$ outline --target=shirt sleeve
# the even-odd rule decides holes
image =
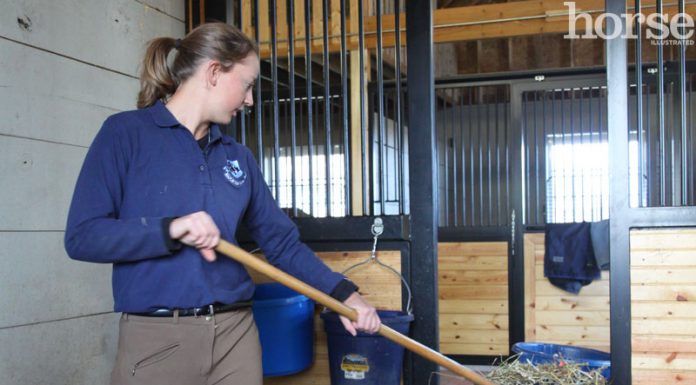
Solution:
[[[68,216],[64,241],[67,253],[72,259],[105,263],[128,262],[170,254],[162,229],[162,218],[155,217],[119,218],[119,207],[123,197],[123,185],[127,171],[132,147],[126,139],[123,130],[118,130],[117,124],[110,117],[103,125],[89,149],[77,181]]]
[[[249,181],[252,188],[250,202],[244,217],[244,221],[252,236],[259,245],[270,263],[325,293],[330,294],[337,285],[343,280],[344,276],[329,269],[316,255],[310,248],[300,241],[299,231],[287,215],[279,208],[270,191],[251,153],[246,150],[249,173]]]

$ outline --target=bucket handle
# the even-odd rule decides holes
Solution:
[[[376,217],[371,227],[371,232],[374,236],[373,240],[373,244],[370,256],[366,259],[349,267],[342,271],[342,275],[347,275],[347,273],[361,266],[367,265],[372,262],[392,272],[399,277],[401,281],[407,289],[408,299],[406,309],[409,315],[413,314],[412,303],[412,293],[409,285],[401,273],[396,270],[392,267],[382,262],[376,254],[376,250],[378,238],[384,231],[384,225],[382,220],[380,217]]]

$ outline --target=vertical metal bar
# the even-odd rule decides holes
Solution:
[[[312,50],[311,31],[312,9],[310,0],[305,0],[305,65],[307,105],[307,136],[308,140],[307,144],[308,158],[308,175],[309,197],[309,212],[310,216],[314,216],[314,197],[313,164],[314,150],[313,125],[314,127],[312,84]]]
[[[453,206],[453,225],[456,227],[458,224],[458,211],[457,176],[458,171],[457,166],[457,149],[455,137],[455,114],[456,110],[454,107],[454,103],[452,103],[451,113],[452,129],[452,162],[453,170],[452,174],[453,182],[453,200],[452,198]],[[456,90],[453,89],[453,95]]]
[[[384,142],[384,148],[383,153],[385,166],[383,170],[385,184],[384,187],[384,196],[385,204],[389,202],[391,197],[390,190],[390,182],[391,180],[389,163],[390,159],[390,134],[389,127],[385,125],[383,134]],[[389,116],[390,106],[390,102],[389,98],[387,94],[385,94],[383,99],[385,104],[385,117]],[[386,205],[384,209],[386,213]]]
[[[494,224],[499,226],[503,224],[502,216],[504,215],[505,211],[500,205],[501,199],[501,175],[500,152],[500,138],[499,125],[500,121],[499,108],[500,103],[498,98],[500,89],[496,89],[496,94],[494,99],[495,105],[495,109],[494,113],[495,119],[495,143],[496,151],[495,149],[496,157],[496,195],[495,206],[497,209],[496,223]]]
[[[226,4],[228,16],[228,20],[234,20],[234,12],[232,8],[234,7],[234,3],[238,3],[238,13],[237,24],[240,31],[243,31],[244,26],[243,25],[243,1],[234,2],[232,1],[227,1]],[[239,120],[239,128],[235,134],[235,139],[239,139],[242,145],[246,145],[246,136],[245,132],[246,126],[246,106],[242,111]]]
[[[296,132],[297,128],[296,121],[296,106],[295,83],[295,57],[294,53],[295,43],[294,18],[294,5],[292,1],[286,1],[287,10],[286,13],[287,18],[288,36],[288,48],[289,82],[290,101],[289,104],[290,109],[291,157],[291,188],[292,190],[291,195],[292,213],[294,217],[298,217],[297,206],[297,166],[296,161],[297,137]]]
[[[643,153],[644,149],[643,136],[643,107],[642,92],[643,88],[642,59],[642,31],[640,18],[636,18],[634,26],[634,33],[637,37],[635,41],[635,79],[636,85],[635,89],[636,95],[636,122],[638,141],[638,176],[638,194],[639,200],[638,207],[643,207],[643,185],[642,181],[645,169],[645,165],[643,161]],[[641,14],[641,0],[635,0],[635,15]]]
[[[306,168],[304,164],[305,154],[306,145],[305,147],[302,139],[304,136],[303,127],[305,127],[304,116],[304,112],[306,108],[304,105],[307,102],[301,99],[300,98],[299,119],[299,123],[297,127],[300,130],[297,134],[300,146],[300,164],[298,168],[299,173],[300,189],[300,204],[303,208],[305,204],[306,190],[305,176]]]
[[[575,157],[573,156],[576,150],[575,145],[575,130],[574,111],[575,89],[571,87],[570,92],[570,133],[571,151],[570,149],[571,157],[571,183],[572,205],[572,222],[576,222],[578,218],[577,211],[577,199],[575,184],[576,176]]]
[[[483,185],[483,149],[481,141],[482,133],[482,116],[481,109],[482,111],[481,103],[477,103],[478,120],[477,125],[477,134],[478,168],[478,174],[479,178],[478,182],[479,190],[479,224],[483,225],[484,212]],[[479,92],[483,92],[481,88],[479,88]]]
[[[245,146],[247,145],[246,136],[247,124],[245,120],[245,117],[248,113],[246,107],[242,113],[241,125],[240,134],[240,140],[241,144]]]
[[[648,181],[650,188],[651,201],[650,206],[654,207],[660,205],[659,169],[660,165],[659,160],[660,155],[659,152],[659,124],[652,125],[652,119],[659,119],[659,113],[655,114],[653,110],[656,103],[653,99],[651,107],[651,86],[649,83],[646,88],[647,92],[647,104],[646,108],[648,117],[647,116],[648,126],[648,158],[647,163],[650,167],[648,174]],[[655,93],[654,99],[658,98],[657,93],[657,86],[653,86]],[[657,118],[651,116],[651,110],[657,117]]]
[[[694,206],[696,203],[696,189],[694,185],[696,182],[696,175],[694,172],[694,157],[696,154],[696,146],[694,146],[694,131],[693,105],[691,97],[693,94],[693,88],[694,76],[689,74],[689,96],[688,100],[689,120],[688,120],[690,129],[689,130],[689,160],[687,163],[689,166],[689,190],[690,194],[689,199],[689,206]]]
[[[511,154],[511,144],[515,141],[509,133],[512,126],[512,112],[513,106],[519,102],[519,98],[514,96],[515,100],[513,104],[512,86],[506,86],[506,94],[509,105],[504,111],[505,117],[504,141],[505,147],[505,162],[506,198],[505,223],[509,225],[513,225],[513,223],[507,219],[511,219],[507,214],[512,213],[513,209],[513,200],[511,194],[512,189],[511,186],[511,166],[510,162]],[[520,197],[515,197],[516,202]],[[520,137],[519,132],[516,136]],[[515,195],[520,195],[519,192]],[[516,153],[517,151],[512,152]]]
[[[583,115],[584,93],[584,88],[579,88],[578,90],[580,94],[579,103],[579,109],[578,113],[579,117],[579,130],[580,148],[584,150],[584,122]],[[583,222],[585,221],[585,195],[584,186],[585,182],[584,173],[584,169],[581,165],[580,172],[580,210],[581,214],[580,221]]]
[[[447,123],[447,100],[443,98],[442,123],[442,134],[443,138],[442,143],[442,148],[438,151],[443,155],[444,170],[443,168],[444,194],[444,217],[444,226],[449,226],[449,169],[448,158],[449,152],[448,152]]]
[[[360,74],[360,108],[361,130],[361,141],[362,147],[361,151],[362,163],[362,183],[363,189],[362,194],[363,214],[366,215],[372,211],[372,203],[368,199],[368,175],[368,155],[366,148],[368,143],[367,132],[367,125],[365,113],[365,75],[364,71],[365,65],[364,61],[365,43],[364,18],[363,11],[363,1],[358,1],[358,16],[359,20],[358,24],[359,34],[359,50]]]
[[[540,175],[539,172],[539,141],[538,137],[539,125],[537,118],[538,114],[538,108],[540,103],[543,103],[538,96],[543,95],[544,91],[537,91],[533,93],[534,97],[533,114],[534,127],[533,128],[533,136],[534,140],[533,144],[534,158],[534,181],[529,181],[530,185],[534,185],[535,188],[534,197],[530,197],[530,201],[533,199],[535,203],[534,210],[530,210],[529,218],[531,223],[535,225],[539,224],[539,210],[540,205],[539,186]],[[534,221],[531,220],[532,212],[534,216]]]
[[[566,214],[566,204],[567,186],[566,173],[563,169],[562,178],[562,183],[559,185],[562,186],[562,194],[559,192],[558,194],[563,198],[559,200],[561,208],[558,211],[562,214],[559,222],[563,223],[568,221]],[[560,134],[562,146],[565,150],[567,134],[566,133],[566,127],[565,110],[566,104],[565,93],[565,89],[561,89],[561,98],[560,102],[561,106],[561,134]]]
[[[599,133],[598,140],[601,144],[603,140],[604,125],[605,124],[602,112],[603,111],[602,107],[606,105],[606,97],[602,97],[602,89],[600,86],[599,90],[598,111],[599,127],[598,131]],[[600,183],[600,218],[603,219],[609,218],[604,216],[604,197],[606,193],[604,190],[604,183]],[[607,176],[607,182],[608,180],[608,174]]]
[[[402,106],[401,99],[402,90],[401,89],[401,38],[400,15],[400,0],[395,0],[394,5],[394,20],[396,33],[395,38],[395,68],[396,72],[395,76],[396,92],[395,90],[396,97],[395,101],[396,105],[396,126],[399,140],[398,165],[398,172],[399,208],[399,214],[404,214],[405,195],[403,166],[404,164],[403,156],[405,155],[402,148],[403,138],[403,131],[401,115]]]
[[[374,117],[376,93],[374,91],[374,87],[368,87],[367,102],[368,120],[366,130],[366,135],[369,145],[368,163],[369,168],[368,173],[371,183],[368,187],[368,198],[373,211],[372,210],[373,215],[381,215],[381,211],[377,214],[377,210],[382,210],[377,204],[376,195],[379,195],[381,181],[375,179],[375,172],[377,172],[380,178],[382,174],[380,169],[381,163],[379,156],[379,132],[375,127],[377,124]],[[376,192],[375,191],[375,185],[377,185]],[[374,160],[376,157],[377,161]]]
[[[264,160],[263,145],[263,114],[262,109],[261,86],[262,80],[258,79],[255,86],[256,96],[256,116],[257,152],[258,159],[256,160],[262,165]],[[260,41],[260,28],[261,30],[259,15],[259,0],[255,0],[255,10],[254,14],[256,27],[255,30],[255,38],[258,44]]]
[[[542,91],[542,118],[543,116],[542,125],[542,138],[536,145],[540,147],[542,160],[538,161],[538,165],[537,169],[542,168],[542,171],[537,175],[537,179],[542,181],[541,185],[537,193],[539,197],[537,201],[538,206],[537,215],[537,224],[542,225],[546,223],[546,217],[544,214],[545,209],[548,209],[548,203],[547,194],[543,194],[542,191],[545,193],[547,188],[546,181],[547,181],[546,174],[546,165],[545,161],[547,157],[546,153],[547,133],[547,116],[546,107],[549,91]],[[544,203],[540,205],[539,201],[544,202]],[[550,92],[553,93],[552,89]]]
[[[377,46],[376,50],[378,98],[378,126],[380,142],[379,152],[380,176],[380,209],[382,213],[384,213],[385,207],[385,186],[384,173],[386,168],[384,164],[384,128],[385,124],[384,119],[384,96],[383,73],[383,60],[382,21],[382,1],[376,1],[376,18]]]
[[[467,198],[466,189],[466,158],[467,154],[464,147],[464,92],[466,88],[463,87],[459,89],[460,93],[459,106],[460,117],[459,120],[459,151],[461,158],[461,207],[462,217],[461,221],[462,225],[466,226],[467,207],[466,202]]]
[[[670,80],[667,86],[669,90],[666,96],[667,100],[665,113],[666,119],[665,125],[667,138],[666,140],[669,145],[669,162],[666,166],[666,170],[668,170],[668,183],[669,189],[667,193],[667,206],[677,206],[676,200],[677,196],[676,179],[675,146],[676,136],[675,138],[676,124],[674,94],[674,82]]]
[[[529,223],[530,213],[529,215],[530,199],[530,161],[528,119],[528,112],[527,108],[528,102],[528,96],[532,91],[522,92],[522,114],[521,123],[522,123],[520,135],[524,153],[522,155],[524,158],[524,168],[523,172],[524,182],[524,204],[527,209],[525,212],[526,214],[526,218],[525,222]]]
[[[681,178],[682,196],[681,205],[684,206],[688,205],[688,190],[687,185],[689,164],[687,154],[688,150],[687,141],[687,122],[686,113],[687,109],[686,102],[686,42],[683,24],[680,24],[678,29],[681,36],[679,48],[679,87],[681,142],[682,146],[681,151]],[[685,15],[685,0],[678,0],[678,4],[679,14]]]
[[[594,116],[592,112],[593,89],[592,87],[589,88],[588,105],[588,132],[590,144],[590,148],[595,148],[594,143],[594,137],[593,133],[594,119],[593,121]],[[590,189],[589,193],[590,215],[589,221],[597,221],[601,219],[601,215],[598,217],[596,214],[595,193],[595,183],[592,183],[593,172],[590,169]]]
[[[487,158],[487,173],[488,179],[487,183],[488,197],[488,219],[487,223],[490,227],[493,223],[493,216],[492,183],[492,165],[491,142],[491,133],[490,125],[491,121],[490,114],[490,103],[486,103],[486,136]]]
[[[332,155],[331,126],[330,95],[330,81],[329,42],[329,21],[328,17],[329,11],[328,4],[328,0],[323,0],[323,53],[324,95],[324,117],[325,139],[325,162],[326,188],[325,192],[326,196],[326,203],[327,217],[332,217],[331,208],[331,159]]]
[[[551,211],[553,216],[552,219],[552,223],[558,223],[558,219],[557,217],[558,211],[558,207],[556,205],[558,194],[557,188],[558,182],[558,175],[551,174],[552,195],[547,202],[547,206],[549,201],[552,202],[551,207],[552,205]],[[551,149],[556,145],[556,97],[557,93],[554,89],[552,92],[552,121],[551,128],[552,134],[550,142],[551,142]],[[554,172],[550,167],[548,160],[552,156],[547,149],[546,153],[547,159],[546,166],[547,164],[546,172]],[[549,215],[547,211],[546,221],[548,224]]]
[[[470,86],[469,91],[469,128],[468,132],[469,136],[468,145],[468,152],[470,160],[469,164],[470,166],[470,182],[469,184],[471,189],[470,196],[471,200],[470,205],[471,220],[470,225],[474,226],[475,224],[476,207],[475,200],[475,171],[475,151],[473,143],[473,122],[474,100],[474,88]]]
[[[312,129],[310,133],[312,137],[309,156],[310,168],[317,171],[312,176],[317,178],[312,178],[312,188],[309,190],[312,195],[312,204],[313,210],[319,206],[315,207],[314,206],[315,201],[314,196],[319,196],[319,189],[320,187],[318,181],[321,176],[321,168],[313,163],[315,162],[314,156],[319,154],[319,143],[321,143],[320,137],[321,119],[321,110],[319,104],[320,98],[317,96],[311,101],[312,105],[312,109],[316,112],[312,118]],[[317,128],[317,139],[315,144],[314,135],[314,129]],[[316,162],[319,163],[318,158]]]
[[[658,120],[660,148],[659,158],[660,170],[660,206],[665,206],[666,202],[666,183],[665,147],[665,117],[664,86],[664,55],[661,35],[658,36],[657,43],[657,70],[658,79],[657,86],[658,90],[657,94],[658,100]],[[663,14],[663,7],[662,0],[656,0],[656,13]]]
[[[342,105],[343,139],[344,169],[345,192],[344,196],[345,206],[344,216],[349,216],[351,212],[351,180],[350,163],[351,165],[349,138],[349,120],[348,91],[349,87],[348,82],[348,67],[346,51],[347,51],[346,34],[346,4],[345,0],[340,0],[340,30],[341,36],[340,43],[341,47],[340,52],[342,89]]]
[[[284,199],[290,202],[290,211],[288,215],[294,214],[294,203],[292,200],[294,182],[293,181],[294,168],[292,162],[292,154],[293,150],[292,145],[292,139],[293,133],[290,126],[289,111],[289,105],[295,104],[291,100],[290,102],[286,99],[282,104],[284,118],[283,123],[282,143],[281,143],[286,150],[282,158],[284,165],[284,170],[290,170],[290,176],[286,173],[280,174],[283,186],[290,186],[290,189],[285,188]],[[288,156],[287,146],[288,148],[288,138],[291,142],[290,145],[290,156]]]
[[[273,122],[274,144],[274,155],[275,175],[274,179],[275,189],[275,199],[278,203],[280,199],[279,159],[280,157],[279,128],[278,81],[278,71],[277,67],[278,63],[277,52],[277,32],[276,28],[277,22],[277,7],[276,0],[271,0],[271,72],[273,100]]]

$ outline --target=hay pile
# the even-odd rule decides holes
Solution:
[[[557,362],[537,365],[532,365],[525,362],[520,362],[517,356],[513,356],[496,367],[490,372],[486,374],[486,377],[493,382],[500,385],[544,385],[548,384],[561,385],[606,385],[607,381],[601,374],[601,369],[599,369],[588,372],[581,370],[582,365],[566,362],[560,357]]]

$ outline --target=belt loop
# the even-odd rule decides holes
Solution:
[[[122,319],[125,319],[123,320],[128,321],[129,315],[129,313],[124,313],[126,312],[122,313]]]
[[[214,316],[215,315],[214,306],[215,305],[211,304],[209,306],[208,304],[209,310],[209,314],[210,316]]]
[[[175,309],[173,312],[173,322],[174,324],[178,324],[179,320],[179,309]]]

